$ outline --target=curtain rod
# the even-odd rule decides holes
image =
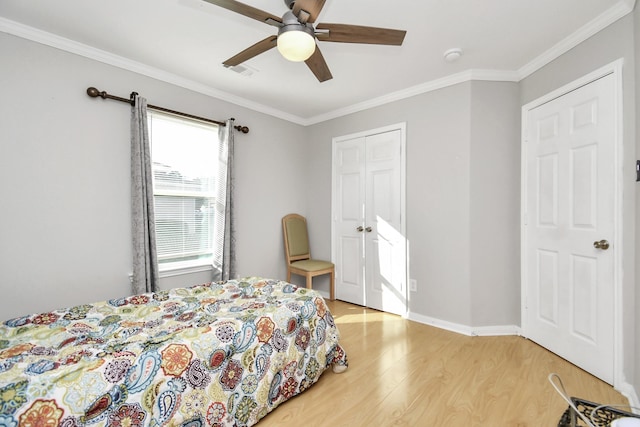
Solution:
[[[134,97],[138,94],[136,92],[132,92],[129,99],[116,96],[109,94],[105,91],[100,91],[94,87],[89,87],[86,91],[88,96],[96,98],[96,97],[100,97],[104,99],[111,99],[127,103],[131,105],[135,105]],[[193,115],[149,104],[148,107],[157,110],[173,114],[206,122],[213,123],[223,126],[227,125],[223,122],[218,121]],[[238,125],[233,128],[245,134],[249,132],[249,128],[245,126],[240,126]]]

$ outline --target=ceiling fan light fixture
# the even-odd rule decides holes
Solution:
[[[316,46],[313,29],[301,24],[296,24],[292,25],[286,25],[280,28],[277,40],[277,46],[278,50],[285,59],[295,62],[301,62],[306,60],[314,53]]]

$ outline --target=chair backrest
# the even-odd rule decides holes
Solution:
[[[310,259],[310,253],[307,228],[306,219],[302,216],[298,214],[288,214],[282,218],[282,223],[284,239],[285,253],[287,264],[293,261]]]

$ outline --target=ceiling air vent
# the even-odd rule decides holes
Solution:
[[[237,65],[235,66],[231,66],[225,67],[228,69],[245,76],[250,76],[256,72],[259,71],[246,65]]]

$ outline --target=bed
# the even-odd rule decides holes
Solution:
[[[339,373],[347,368],[347,357],[339,342],[339,332],[321,294],[286,282],[259,278],[247,278],[139,295],[7,320],[0,327],[0,426],[36,425],[51,426],[139,426],[252,426],[279,405],[313,385],[328,367]]]

